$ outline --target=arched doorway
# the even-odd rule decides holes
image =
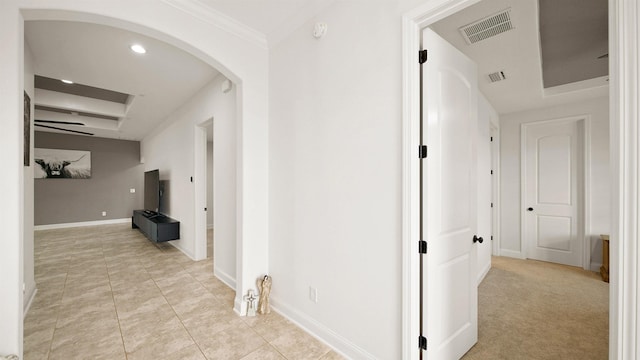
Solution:
[[[237,181],[238,194],[236,293],[234,309],[242,315],[247,309],[241,298],[267,270],[267,177],[268,150],[267,83],[268,74],[266,41],[261,36],[193,3],[171,1],[136,3],[118,0],[100,7],[93,3],[58,1],[34,1],[24,4],[18,0],[8,0],[0,4],[0,37],[4,44],[0,64],[3,81],[0,90],[4,95],[0,100],[0,111],[6,127],[0,136],[0,149],[9,159],[6,165],[11,174],[0,179],[0,196],[6,199],[2,212],[8,225],[5,232],[6,245],[2,252],[0,264],[0,284],[7,294],[0,301],[1,336],[0,353],[14,353],[22,356],[22,335],[24,266],[30,263],[24,259],[24,232],[33,230],[33,224],[24,224],[24,208],[33,205],[24,203],[25,192],[33,191],[21,185],[24,179],[22,168],[23,125],[22,120],[23,29],[25,20],[62,20],[91,22],[135,31],[166,42],[194,55],[214,67],[237,85],[238,172]]]

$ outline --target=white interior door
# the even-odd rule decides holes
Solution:
[[[476,264],[477,250],[472,238],[476,233],[476,180],[476,170],[475,157],[477,129],[477,66],[460,52],[428,28],[423,31],[423,47],[428,50],[428,60],[423,66],[423,138],[428,148],[428,156],[423,161],[423,207],[422,220],[428,248],[423,269],[424,292],[423,317],[424,334],[428,342],[426,353],[428,359],[438,360],[459,359],[477,342],[477,301]]]
[[[578,150],[580,141],[578,128],[579,120],[558,121],[524,125],[523,131],[524,149],[523,153],[524,221],[524,229],[523,233],[528,258],[582,267],[583,243],[579,231],[579,183],[578,174],[581,169]]]

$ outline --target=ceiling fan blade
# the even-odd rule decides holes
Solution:
[[[94,134],[92,133],[74,130],[67,129],[51,126],[38,124],[34,124],[34,126],[52,129],[69,132],[87,135],[93,136]]]
[[[85,124],[84,123],[76,122],[65,121],[47,120],[43,120],[35,119],[34,122],[41,123],[48,123],[59,124],[72,125],[76,125],[85,126]]]

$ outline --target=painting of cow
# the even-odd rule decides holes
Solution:
[[[37,165],[33,175],[37,179],[59,178],[82,179],[87,179],[91,177],[91,155],[89,151],[70,150],[35,148],[34,153],[34,160]]]

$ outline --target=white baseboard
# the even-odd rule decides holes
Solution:
[[[29,299],[27,303],[25,304],[23,314],[23,319],[26,318],[28,312],[34,300],[37,293],[37,288],[34,288],[33,291],[29,297]]]
[[[103,225],[118,224],[127,223],[131,223],[131,218],[125,218],[121,219],[115,219],[95,221],[91,221],[70,223],[53,224],[43,225],[34,225],[34,231],[44,230],[57,229],[77,227],[94,226]]]
[[[591,271],[600,273],[600,267],[603,265],[600,263],[596,263],[592,262],[590,265],[590,269]]]
[[[178,245],[176,244],[179,242],[175,241],[169,241],[170,246],[171,245],[182,252],[183,254],[189,258],[194,261],[197,261],[195,258],[194,254],[191,254],[185,250],[185,249]],[[177,239],[175,240],[179,240],[181,239]]]
[[[491,262],[489,262],[487,266],[483,269],[479,275],[477,283],[477,285],[481,285],[480,284],[484,279],[488,273],[491,268]]]
[[[215,276],[224,283],[232,289],[236,290],[236,279],[225,272],[214,266],[214,276]]]
[[[500,252],[501,256],[515,258],[521,259],[525,259],[524,253],[520,251],[516,251],[504,249],[501,249]]]
[[[300,312],[272,297],[271,300],[272,309],[280,314],[295,324],[320,341],[324,343],[343,356],[349,359],[376,359],[376,357],[333,331],[302,312]]]

